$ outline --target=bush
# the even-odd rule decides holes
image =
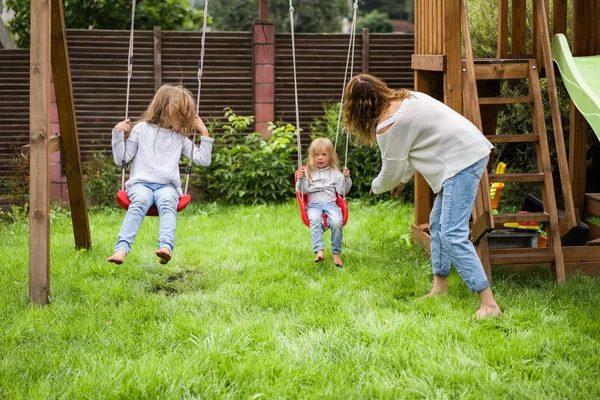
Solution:
[[[295,169],[292,158],[297,149],[295,138],[295,127],[289,124],[271,124],[269,128],[272,135],[267,141],[257,132],[242,136],[253,121],[253,117],[238,116],[228,107],[224,112],[228,122],[220,127],[225,131],[217,140],[210,167],[195,167],[191,183],[210,200],[218,200],[233,204],[255,204],[284,201],[294,197],[293,174]]]
[[[83,165],[84,179],[84,185],[87,199],[90,206],[96,208],[114,207],[116,203],[115,196],[120,187],[120,175],[117,171],[118,167],[115,165],[112,154],[107,154],[103,152],[94,153],[89,160]]]

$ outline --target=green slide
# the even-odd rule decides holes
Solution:
[[[552,41],[552,56],[559,68],[565,85],[573,102],[581,113],[586,119],[600,140],[600,56],[577,57],[573,57],[567,42],[566,37],[562,34],[557,34]]]

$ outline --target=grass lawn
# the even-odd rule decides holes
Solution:
[[[450,276],[450,296],[421,300],[432,284],[429,259],[419,246],[410,243],[411,206],[394,203],[350,203],[350,219],[344,231],[344,269],[335,268],[328,252],[326,262],[314,265],[309,230],[302,225],[294,202],[277,206],[229,207],[195,203],[180,214],[173,261],[163,267],[154,255],[158,220],[147,218],[125,263],[119,267],[104,261],[112,251],[124,212],[90,213],[93,251],[74,251],[70,216],[65,212],[53,212],[51,230],[51,305],[42,308],[28,304],[28,221],[0,226],[4,244],[0,249],[0,398],[29,399],[67,398],[120,399],[238,398],[242,399],[319,398],[363,399],[368,398],[536,398],[600,398],[600,280],[583,276],[570,276],[565,285],[557,286],[547,270],[518,274],[496,269],[493,290],[505,314],[499,319],[479,321],[472,316],[478,307],[477,295],[470,294],[456,273]]]

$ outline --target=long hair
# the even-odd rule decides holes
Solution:
[[[340,166],[339,160],[333,144],[331,140],[327,138],[317,138],[310,145],[308,150],[307,171],[309,179],[312,179],[312,172],[316,170],[317,168],[315,161],[315,155],[319,152],[324,150],[328,153],[329,157],[329,165],[330,169],[334,169],[339,170]]]
[[[399,100],[403,100],[411,96],[410,92],[404,89],[396,90],[392,90],[381,80],[369,74],[361,74],[353,77],[346,86],[344,100],[344,114],[346,126],[349,133],[358,138],[360,142],[371,145],[376,143],[376,127],[379,120],[389,107],[391,102]]]
[[[158,89],[153,99],[148,108],[142,115],[140,120],[154,124],[162,128],[173,129],[185,136],[188,136],[194,128],[194,121],[196,113],[196,105],[190,92],[182,86],[174,86],[165,84]]]

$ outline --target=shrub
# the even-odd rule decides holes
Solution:
[[[242,136],[253,121],[254,117],[239,116],[227,107],[224,112],[228,122],[220,127],[225,131],[216,141],[210,167],[195,167],[191,183],[210,200],[219,200],[234,204],[253,204],[283,201],[295,197],[293,182],[294,167],[292,157],[297,150],[295,142],[295,127],[289,124],[270,124],[269,129],[273,135],[268,139],[264,139],[259,133],[255,132]]]
[[[116,203],[115,197],[117,191],[120,187],[120,175],[114,162],[112,155],[104,152],[94,153],[88,161],[83,165],[84,179],[84,186],[89,205],[96,208],[114,207]]]

